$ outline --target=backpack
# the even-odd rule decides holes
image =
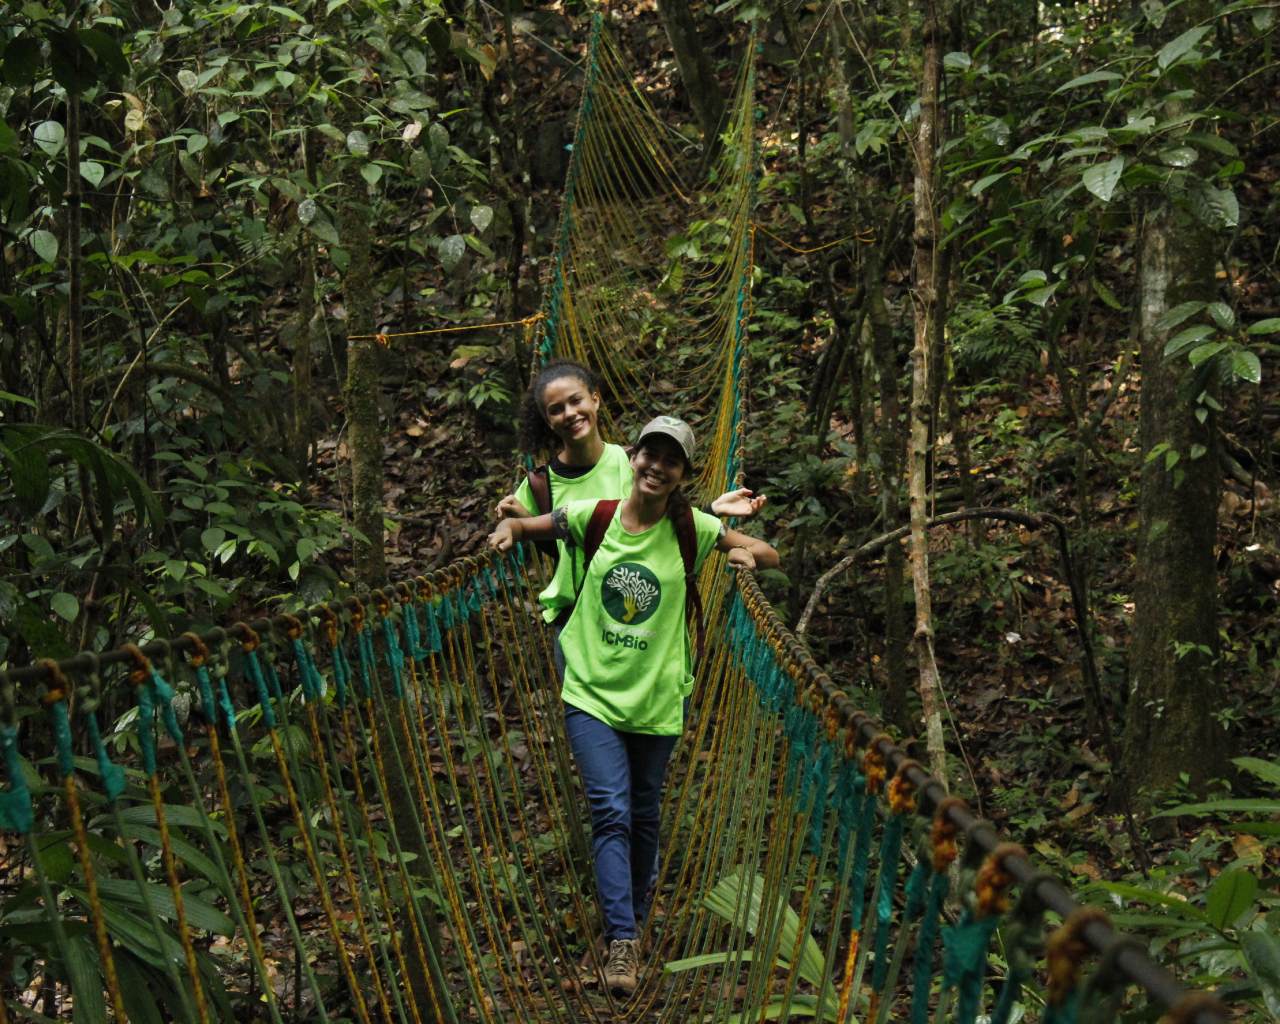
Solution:
[[[527,480],[535,507],[532,511],[535,516],[550,514],[554,509],[552,502],[549,464],[544,463],[527,474]],[[559,548],[555,540],[534,542],[535,549],[540,553],[552,559],[552,572],[558,566]]]
[[[685,605],[686,629],[691,619],[696,624],[696,655],[700,660],[704,654],[705,640],[703,608],[697,584],[696,562],[697,558],[697,539],[692,507],[686,506],[682,515],[674,521],[675,530],[685,573],[686,594]],[[583,578],[584,583],[592,560],[602,543],[606,532],[614,516],[620,499],[598,501],[593,511],[585,532],[583,548],[584,552]]]

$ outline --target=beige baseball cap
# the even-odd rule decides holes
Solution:
[[[687,460],[692,464],[695,443],[693,433],[689,425],[681,419],[663,415],[656,417],[647,423],[641,431],[637,440],[638,445],[645,437],[655,434],[664,434],[674,439],[682,450]]]

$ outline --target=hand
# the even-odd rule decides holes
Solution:
[[[752,570],[756,569],[756,560],[750,551],[746,547],[736,546],[729,550],[727,557],[728,568],[735,570],[741,570],[745,569]]]
[[[505,552],[510,550],[514,543],[513,529],[514,521],[506,518],[487,538],[488,546],[500,552]]]
[[[514,494],[508,494],[501,499],[496,508],[497,515],[501,518],[531,518],[531,512],[520,502],[516,498]]]
[[[718,516],[733,516],[741,518],[754,516],[767,503],[767,497],[763,495],[753,497],[753,491],[748,488],[742,488],[726,493],[715,499],[711,504],[712,512]]]

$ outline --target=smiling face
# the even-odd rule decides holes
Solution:
[[[688,463],[680,447],[673,438],[656,433],[645,438],[637,447],[631,456],[630,463],[633,470],[633,494],[661,497],[668,495],[684,480],[688,470]]]
[[[592,394],[584,382],[574,377],[561,377],[548,383],[542,391],[542,406],[545,419],[557,436],[567,443],[584,439],[597,429],[598,413],[601,402],[599,394]]]

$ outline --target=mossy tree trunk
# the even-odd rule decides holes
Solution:
[[[865,260],[866,299],[873,354],[880,380],[880,417],[876,438],[878,453],[877,485],[882,511],[881,522],[885,531],[896,529],[900,522],[901,448],[901,400],[898,383],[898,369],[891,322],[883,293],[882,264],[878,248],[870,245]],[[885,585],[885,659],[886,690],[883,705],[884,719],[907,735],[914,731],[909,711],[907,683],[907,653],[909,645],[904,597],[905,557],[901,543],[893,543],[886,548]]]
[[[946,765],[940,690],[934,658],[929,567],[927,475],[933,405],[930,375],[938,316],[936,167],[944,136],[939,99],[942,70],[942,32],[936,0],[923,0],[923,58],[920,81],[920,114],[913,143],[915,169],[913,291],[914,328],[912,404],[908,464],[911,534],[911,568],[915,600],[914,647],[917,659],[918,685],[923,707],[931,773],[946,784]]]
[[[378,354],[373,315],[370,252],[369,209],[366,184],[360,172],[359,162],[353,158],[345,160],[341,174],[344,200],[340,231],[342,243],[351,259],[343,284],[348,330],[348,370],[343,392],[352,475],[353,524],[364,539],[356,538],[354,546],[357,581],[367,587],[380,587],[387,582],[384,542],[382,435],[378,400],[379,386]]]
[[[1148,216],[1143,231],[1139,288],[1142,375],[1140,440],[1144,459],[1140,484],[1135,608],[1129,657],[1132,686],[1128,704],[1124,757],[1126,772],[1137,790],[1148,794],[1174,786],[1183,772],[1194,790],[1229,771],[1229,737],[1213,713],[1223,707],[1224,693],[1220,675],[1217,612],[1218,585],[1214,547],[1221,487],[1215,412],[1179,390],[1188,365],[1185,359],[1165,360],[1163,351],[1171,332],[1156,329],[1162,314],[1182,302],[1215,300],[1212,233],[1170,206]]]

